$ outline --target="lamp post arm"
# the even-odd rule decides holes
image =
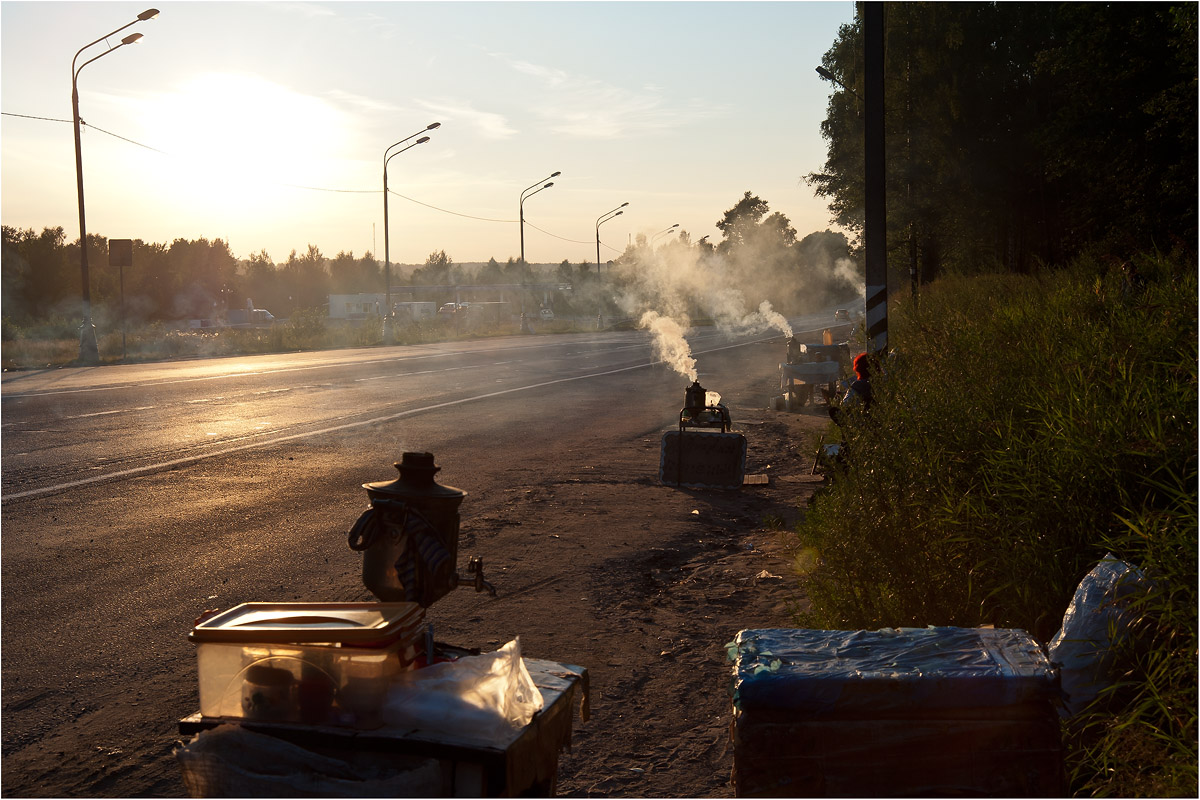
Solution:
[[[388,154],[391,150],[393,148],[410,140],[415,137],[420,135],[425,132],[439,128],[441,125],[440,121],[429,125],[425,128],[391,145],[385,149],[384,157],[385,159],[385,170],[386,168],[386,162],[389,158]]]
[[[75,67],[75,63],[82,52],[141,21],[152,19],[160,13],[157,9],[151,8],[138,15],[134,20],[99,38],[81,48],[74,56],[72,62],[73,81],[78,72]]]
[[[553,178],[561,174],[560,170],[555,172],[523,190],[521,196],[522,202],[527,196],[531,196],[526,194],[536,187],[540,184]],[[547,188],[545,185],[541,188]]]
[[[74,55],[72,62],[72,70],[73,76],[78,74],[78,71],[75,66],[77,60],[80,54],[84,51],[98,43],[107,39],[116,34],[137,23],[141,19],[135,19],[135,20],[84,46]],[[109,52],[114,48],[110,48]],[[81,65],[78,69],[82,69]],[[90,63],[90,61],[83,64]],[[95,60],[94,58],[90,60]]]
[[[73,63],[73,93],[77,94],[77,82],[78,76],[84,67],[124,46],[126,42],[121,43],[86,61],[75,70]]]

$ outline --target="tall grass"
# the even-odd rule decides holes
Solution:
[[[1039,275],[948,278],[923,289],[918,306],[900,301],[889,309],[889,340],[898,353],[886,362],[886,376],[872,381],[876,401],[868,417],[855,417],[842,429],[849,466],[811,506],[797,532],[808,566],[803,580],[814,609],[801,624],[834,628],[989,624],[1026,629],[1044,643],[1055,633],[1078,582],[1108,551],[1148,572],[1161,588],[1138,603],[1138,638],[1120,654],[1120,680],[1107,700],[1079,721],[1072,764],[1075,789],[1083,793],[1196,793],[1197,314],[1195,269],[1179,269],[1163,258],[1137,259],[1146,285],[1128,285],[1117,273],[1086,262]]]

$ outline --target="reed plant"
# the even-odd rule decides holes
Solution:
[[[1081,793],[1196,793],[1197,293],[1195,269],[1153,254],[1133,261],[1140,275],[1132,279],[1100,262],[1082,260],[1065,269],[1022,275],[950,277],[923,288],[917,304],[903,298],[889,307],[889,340],[896,351],[881,360],[882,374],[871,379],[876,401],[868,414],[854,414],[832,435],[843,439],[847,458],[795,530],[804,564],[802,581],[813,607],[800,624],[828,628],[983,624],[1026,629],[1044,644],[1052,637],[1081,578],[1109,552],[1154,577],[1157,589],[1138,602],[1134,636],[1117,656],[1119,680],[1097,705],[1072,723],[1072,786]],[[1135,767],[1128,755],[1143,754]]]

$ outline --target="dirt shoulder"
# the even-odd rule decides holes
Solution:
[[[790,626],[805,601],[794,578],[787,535],[812,489],[810,444],[829,422],[822,405],[793,414],[768,411],[761,390],[743,397],[726,397],[737,430],[748,436],[747,473],[768,475],[768,484],[727,491],[700,491],[662,485],[646,466],[657,468],[661,431],[628,442],[599,436],[586,447],[587,463],[529,486],[512,486],[509,503],[463,519],[463,549],[484,554],[501,596],[487,602],[462,591],[429,609],[441,639],[497,646],[518,633],[526,655],[587,666],[591,681],[591,720],[575,722],[573,748],[560,756],[558,793],[570,796],[732,796],[729,681],[730,671],[723,646],[741,629]]]

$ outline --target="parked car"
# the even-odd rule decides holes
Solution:
[[[545,321],[552,321],[554,318],[554,314],[552,310],[548,308],[542,308],[540,311],[540,318]]]
[[[850,312],[846,309],[837,309],[834,316],[835,318],[835,322],[840,321],[849,322],[851,321]]]

